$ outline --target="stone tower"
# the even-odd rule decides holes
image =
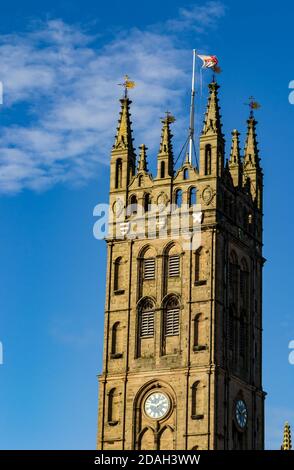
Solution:
[[[200,141],[199,168],[195,168],[187,159],[179,169],[174,168],[171,126],[173,119],[168,113],[162,121],[162,130],[157,161],[157,173],[153,177],[148,171],[146,145],[141,145],[137,165],[133,142],[130,117],[130,100],[126,95],[121,101],[121,111],[110,163],[110,221],[109,225],[103,371],[99,378],[99,415],[97,448],[106,450],[153,449],[262,449],[264,445],[264,394],[261,381],[262,347],[262,202],[263,177],[256,137],[256,123],[252,110],[248,120],[244,156],[241,155],[238,130],[232,131],[232,144],[229,159],[225,161],[225,145],[218,99],[218,83],[209,84],[209,97]],[[193,213],[196,203],[201,205],[201,243],[195,248],[176,237],[171,216],[183,206],[189,214]],[[166,236],[159,236],[161,210],[166,214]],[[147,214],[152,222],[152,228],[146,239],[142,235]]]

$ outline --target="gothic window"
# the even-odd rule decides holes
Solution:
[[[192,393],[191,399],[191,415],[192,419],[199,419],[203,417],[204,416],[199,413],[199,389],[200,383],[201,382],[197,381],[192,385],[191,390],[191,395]]]
[[[189,172],[188,168],[185,168],[183,174],[183,179],[185,180],[189,179]]]
[[[241,263],[240,278],[240,297],[241,305],[245,310],[248,308],[249,300],[249,277],[248,266],[245,259],[243,259]]]
[[[236,307],[238,303],[238,263],[237,258],[234,252],[233,251],[230,257],[229,268],[229,287],[230,303],[234,304]]]
[[[177,189],[175,195],[175,203],[178,208],[181,207],[182,203],[182,191],[181,189]]]
[[[147,192],[144,196],[144,211],[147,212],[149,210],[151,202],[150,194],[148,193]]]
[[[108,396],[108,405],[107,416],[108,424],[111,425],[116,425],[118,422],[118,392],[116,388],[113,388],[109,391]]]
[[[203,314],[199,313],[195,315],[193,323],[193,347],[194,351],[198,351],[204,349],[205,349],[205,345],[201,344],[200,328],[200,324],[202,319],[202,315]]]
[[[155,279],[155,258],[148,258],[143,260],[143,279],[146,280],[151,280]]]
[[[120,322],[115,322],[112,328],[111,337],[111,356],[115,358],[121,357],[122,355],[121,351],[118,349],[123,345],[119,344],[121,343],[121,337],[120,332],[121,334]]]
[[[180,256],[178,255],[170,255],[168,259],[168,276],[171,277],[176,277],[180,276]]]
[[[164,332],[165,336],[175,336],[179,335],[179,319],[180,309],[179,302],[177,297],[173,296],[168,301],[165,308],[164,328]]]
[[[204,257],[203,249],[204,248],[200,247],[196,250],[195,255],[195,268],[194,272],[195,278],[195,284],[205,284],[205,276],[203,272],[202,273],[203,267],[203,255]]]
[[[116,160],[115,177],[115,188],[118,189],[122,187],[122,161],[120,158]]]
[[[232,353],[234,349],[234,339],[235,341],[234,334],[234,324],[235,320],[234,315],[234,311],[232,307],[230,307],[229,312],[229,321],[228,330],[229,348]]]
[[[205,175],[210,175],[211,173],[211,145],[209,144],[208,143],[205,147]]]
[[[136,195],[133,195],[130,197],[128,211],[128,215],[136,214],[138,209],[138,206],[137,199]]]
[[[138,186],[141,187],[143,183],[144,179],[143,175],[140,175],[138,181]]]
[[[188,197],[189,205],[190,207],[194,205],[196,205],[197,201],[197,194],[196,187],[195,189],[194,187],[189,190],[189,199]]]
[[[140,308],[139,313],[139,326],[140,338],[144,338],[153,337],[154,335],[154,303],[149,299],[145,299]]]
[[[196,251],[195,256],[195,282],[198,282],[200,279],[200,265],[201,251],[201,247]]]
[[[240,325],[240,330],[239,349],[240,355],[243,360],[244,362],[246,358],[246,346],[247,342],[246,325],[244,318],[241,318]],[[243,361],[243,365],[245,365],[244,363]]]
[[[119,291],[121,286],[120,286],[121,268],[122,263],[122,259],[123,258],[119,257],[115,260],[114,265],[114,291]]]
[[[163,160],[160,164],[160,178],[164,178],[165,176],[165,163]]]

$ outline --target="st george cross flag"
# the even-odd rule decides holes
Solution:
[[[212,68],[218,65],[218,61],[217,57],[213,55],[209,56],[205,55],[197,55],[203,62],[202,68]]]

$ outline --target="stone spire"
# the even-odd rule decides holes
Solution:
[[[256,203],[258,208],[261,210],[262,208],[262,199],[263,177],[262,170],[260,166],[260,162],[259,153],[257,145],[256,128],[257,121],[255,119],[251,109],[249,118],[247,121],[247,135],[243,163],[243,186],[251,192],[252,198]]]
[[[291,435],[291,431],[290,426],[288,422],[286,422],[284,428],[283,445],[282,443],[281,450],[292,450]]]
[[[131,100],[127,97],[123,97],[125,98],[120,99],[121,104],[121,108],[117,131],[114,144],[112,149],[127,149],[131,152],[134,153],[132,133],[129,106],[130,108]]]
[[[162,124],[163,124],[162,128],[160,146],[158,156],[158,172],[157,174],[159,178],[169,177],[173,176],[174,171],[173,164],[174,166],[173,157],[172,138],[173,136],[170,129],[170,124],[174,122],[175,118],[167,111],[165,118],[162,119]]]
[[[133,143],[130,115],[130,106],[131,102],[126,94],[120,101],[121,105],[118,122],[117,131],[111,153],[111,163],[110,186],[111,190],[126,192],[128,192],[128,186],[135,174],[136,168],[136,158]]]
[[[147,164],[147,156],[146,152],[147,148],[144,143],[138,148],[140,148],[139,161],[138,167],[138,171],[143,171],[147,172],[148,171]]]
[[[247,135],[245,148],[244,159],[244,167],[255,168],[259,168],[259,152],[257,147],[256,126],[257,122],[254,117],[252,109],[249,118],[247,121]]]
[[[222,130],[221,118],[218,97],[218,93],[219,85],[214,81],[208,85],[209,90],[209,94],[202,133],[200,137],[200,159],[199,172],[200,176],[221,177],[224,171],[224,148],[225,142]]]
[[[240,134],[235,128],[232,132],[232,143],[230,157],[228,164],[231,175],[233,180],[234,186],[240,186],[241,184],[241,177],[242,167],[240,151],[239,136]]]
[[[209,95],[207,107],[204,122],[203,130],[201,135],[218,135],[223,139],[222,129],[220,110],[218,97],[218,93],[219,85],[215,82],[209,83]]]

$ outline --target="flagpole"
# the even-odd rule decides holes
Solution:
[[[194,130],[195,108],[194,104],[195,98],[195,77],[196,59],[197,55],[195,49],[193,49],[193,56],[192,77],[191,97],[190,112],[190,116],[189,137],[189,154],[188,152],[189,163],[192,164],[193,140],[194,142]]]

